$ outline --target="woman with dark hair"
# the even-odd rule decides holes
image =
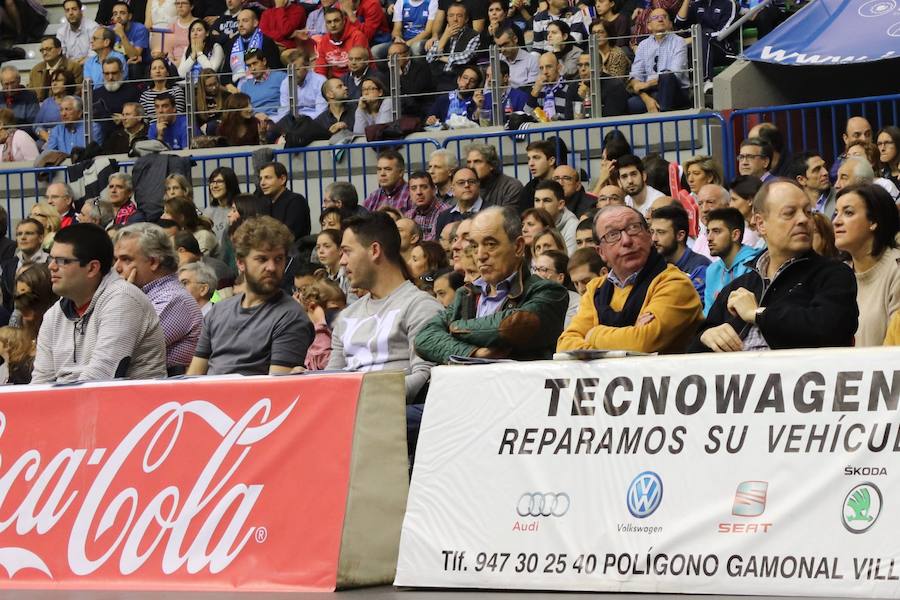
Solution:
[[[209,69],[215,72],[219,70],[224,60],[224,51],[211,35],[210,27],[203,19],[196,19],[190,25],[188,29],[189,42],[178,68],[178,75],[187,80],[189,76],[193,82],[198,82],[203,70]]]
[[[198,85],[195,90],[195,113],[199,125],[205,127],[210,123],[219,121],[226,101],[230,94],[221,83],[216,72],[211,69],[203,68],[200,73]]]
[[[386,89],[381,80],[375,77],[367,76],[361,81],[360,88],[361,94],[355,114],[353,133],[359,135],[364,135],[366,128],[372,125],[388,123],[392,122],[391,102],[385,97]]]
[[[421,289],[434,295],[433,291],[435,274],[437,271],[448,267],[448,258],[440,243],[432,241],[422,241],[415,245],[410,252],[410,257],[407,263],[413,282]]]
[[[547,37],[547,42],[558,59],[563,78],[567,80],[578,78],[578,59],[584,53],[572,38],[570,26],[565,21],[559,20],[555,20],[548,24],[546,33]]]
[[[186,110],[185,96],[182,88],[176,84],[179,75],[172,64],[164,57],[153,58],[148,69],[151,84],[140,94],[140,104],[144,110],[146,119],[153,122],[156,118],[155,99],[158,95],[166,93],[175,98],[177,114],[185,114]]]
[[[812,246],[814,251],[819,255],[830,258],[837,258],[839,254],[835,244],[835,237],[832,223],[821,213],[816,212],[812,214],[813,222],[813,233]]]
[[[569,302],[564,326],[567,327],[577,312],[582,297],[576,291],[568,273],[569,256],[562,252],[555,250],[547,250],[532,260],[531,272],[540,278],[557,282],[564,286],[569,294]]]
[[[61,122],[61,105],[63,98],[74,94],[75,82],[73,74],[67,70],[57,70],[50,78],[49,92],[47,98],[41,102],[39,109],[34,119],[34,130],[45,143],[49,140],[49,131],[57,124]]]
[[[633,152],[631,145],[623,133],[617,129],[613,129],[605,134],[601,151],[600,172],[597,179],[597,183],[592,193],[595,195],[599,195],[600,190],[607,185],[616,181],[618,177],[616,161],[622,156],[632,154]]]
[[[212,222],[200,213],[193,201],[183,196],[175,196],[164,200],[164,212],[161,218],[170,220],[177,224],[180,230],[192,233],[196,239],[203,255],[217,258],[221,256],[219,240],[212,232]]]
[[[621,4],[618,0],[595,0],[594,5],[596,13],[596,18],[603,21],[608,27],[609,35],[614,38],[613,45],[627,47],[627,37],[630,31],[630,15],[620,12]]]
[[[44,263],[29,263],[20,270],[15,279],[14,313],[10,320],[10,325],[24,329],[32,341],[36,340],[46,311],[59,299],[52,289],[50,270]]]
[[[900,230],[900,218],[895,204],[888,193],[877,184],[850,185],[838,193],[836,205],[836,215],[833,221],[836,247],[850,255],[857,282],[857,303],[859,310],[859,324],[855,337],[855,346],[874,346],[883,344],[890,317],[900,308],[900,253],[895,238]]]
[[[610,25],[600,18],[591,25],[590,32],[596,36],[602,67],[602,72],[609,76],[625,78],[630,74],[631,60],[622,48],[617,42],[623,42],[624,40],[611,40]],[[627,47],[624,43],[620,45]]]
[[[891,180],[896,185],[900,188],[900,127],[892,126],[887,126],[878,131],[876,138],[876,145],[879,153],[878,168],[876,172],[880,173],[881,177]]]
[[[228,146],[258,145],[260,141],[259,122],[254,115],[250,97],[242,93],[237,93],[230,96],[226,101],[221,122],[217,127],[213,128],[211,123],[208,127],[208,134],[224,137]]]
[[[753,216],[752,202],[756,194],[762,186],[762,181],[757,177],[750,175],[740,175],[731,182],[730,189],[730,199],[729,206],[738,210],[743,216],[745,223],[742,244],[753,247],[763,247],[765,243],[756,232],[755,220]]]
[[[218,167],[208,176],[208,207],[202,212],[212,223],[212,231],[222,243],[227,236],[228,228],[228,214],[235,198],[240,194],[238,179],[233,169],[226,167]]]
[[[527,246],[531,246],[535,237],[546,229],[551,229],[555,227],[554,221],[551,215],[542,209],[534,208],[529,208],[523,212],[521,216],[522,224],[522,234],[525,240]]]
[[[526,43],[522,29],[513,20],[509,18],[510,10],[510,3],[506,0],[489,0],[487,7],[487,23],[480,35],[480,47],[487,48],[494,44],[494,39],[498,37],[498,32],[508,27],[512,29],[515,34],[516,38],[515,42],[517,46],[524,48]]]
[[[536,258],[548,250],[556,250],[565,254],[567,250],[566,244],[558,230],[554,228],[548,228],[534,236],[534,240],[531,247],[531,257],[532,264]]]
[[[228,213],[229,231],[229,238],[240,225],[246,220],[255,216],[270,215],[270,200],[251,194],[240,194],[235,197]]]

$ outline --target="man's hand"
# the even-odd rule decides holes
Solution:
[[[432,37],[427,40],[424,45],[424,48],[426,52],[430,50],[433,45],[438,42],[438,38],[434,37]]]
[[[635,322],[635,326],[644,326],[649,324],[655,320],[655,315],[650,312],[646,312],[638,316]]]
[[[122,121],[122,114],[120,113],[113,113],[112,116],[112,120],[115,125],[120,125]]]
[[[505,358],[509,356],[509,351],[505,349],[493,348],[480,348],[472,354],[472,358],[483,358],[494,359]]]
[[[484,96],[483,91],[479,89],[474,91],[473,96],[473,100],[477,108],[481,110],[484,104]]]
[[[309,32],[305,28],[301,30],[296,30],[291,34],[291,38],[302,41],[305,41],[309,39]]]
[[[235,94],[240,93],[240,90],[234,85],[230,83],[226,85],[223,88],[231,94]]]
[[[707,330],[701,335],[700,342],[715,352],[726,352],[741,351],[743,348],[743,344],[738,334],[730,324],[726,323]]]
[[[577,89],[577,93],[579,97],[583,99],[587,98],[590,94],[590,88],[585,82],[581,82]]]
[[[641,94],[640,96],[644,103],[648,113],[653,113],[660,112],[660,108],[655,98],[648,94]]]
[[[426,125],[430,126],[433,125],[437,124],[439,121],[437,117],[433,115],[431,115],[427,117],[426,121]]]
[[[215,22],[217,20],[217,16],[208,16],[203,18],[204,21],[211,27]]]
[[[166,121],[161,120],[157,119],[157,140],[163,140],[165,131],[169,125]]]
[[[741,318],[744,322],[752,324],[755,323],[755,315],[758,305],[754,294],[745,288],[739,288],[730,293],[727,302],[727,310],[734,316]]]
[[[126,38],[126,33],[122,24],[117,21],[113,26],[113,30],[120,40]]]
[[[342,130],[347,128],[347,124],[343,122],[337,122],[329,128],[330,133],[334,134]]]

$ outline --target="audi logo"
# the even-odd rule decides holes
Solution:
[[[570,507],[571,503],[569,495],[565,493],[556,493],[526,492],[521,495],[517,503],[516,508],[517,514],[522,517],[560,517],[566,514]]]

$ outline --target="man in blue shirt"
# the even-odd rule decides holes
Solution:
[[[130,5],[123,1],[118,1],[112,7],[112,25],[116,38],[114,49],[127,57],[129,63],[133,65],[149,64],[150,60],[149,41],[149,31],[142,23],[133,21],[133,16]]]
[[[252,107],[258,119],[269,118],[274,118],[279,111],[280,105],[280,90],[282,82],[286,79],[286,74],[281,71],[271,71],[268,66],[266,57],[262,51],[257,49],[251,49],[244,54],[244,62],[247,68],[249,77],[242,80],[238,85],[239,90],[250,97]]]
[[[188,129],[187,117],[183,115],[176,115],[176,107],[174,97],[166,92],[157,96],[154,101],[156,110],[157,120],[149,126],[148,138],[159,140],[172,150],[179,150],[189,148],[188,137],[187,133]]]
[[[628,99],[628,112],[632,114],[665,111],[687,107],[688,97],[684,89],[689,84],[687,50],[683,39],[672,33],[672,24],[665,9],[657,8],[651,12],[647,26],[651,35],[642,41],[637,48],[627,87],[632,94]]]
[[[651,212],[651,225],[650,232],[653,243],[660,255],[669,263],[673,264],[690,278],[691,282],[702,300],[705,292],[706,272],[711,260],[687,248],[687,240],[689,227],[687,212],[681,206],[672,205],[659,208]]]
[[[58,124],[51,129],[48,141],[44,148],[45,151],[52,150],[70,154],[75,147],[85,148],[87,144],[84,124],[82,120],[83,106],[81,99],[76,96],[67,96],[62,100],[60,108],[62,123]],[[102,136],[100,126],[93,122],[92,127],[93,142],[102,143]]]
[[[727,285],[751,269],[750,262],[762,251],[741,243],[744,234],[745,222],[743,216],[736,208],[713,209],[709,214],[707,228],[708,247],[711,255],[720,259],[710,264],[706,271],[706,285],[704,295],[704,316],[708,314],[720,291]]]
[[[90,78],[96,88],[102,87],[104,79],[102,68],[103,62],[110,57],[118,59],[122,63],[124,77],[127,79],[127,61],[124,55],[112,49],[116,39],[116,35],[110,30],[105,28],[97,28],[92,35],[91,40],[91,46],[92,52],[85,62],[83,70],[83,77],[86,79]]]
[[[299,49],[291,53],[291,64],[294,71],[296,109],[297,114],[314,118],[327,109],[328,104],[321,91],[323,85],[327,79],[312,70],[309,55]],[[277,122],[287,115],[290,109],[290,93],[288,89],[288,79],[285,77],[280,86],[279,95],[279,108],[274,119]]]

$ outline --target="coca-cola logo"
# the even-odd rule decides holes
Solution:
[[[118,561],[118,572],[125,576],[135,572],[160,550],[160,569],[166,576],[184,568],[191,575],[206,569],[213,574],[221,572],[239,555],[250,539],[263,537],[247,521],[265,486],[258,482],[234,482],[234,475],[256,444],[277,430],[293,411],[300,399],[296,397],[284,411],[273,417],[271,399],[259,399],[236,420],[208,401],[167,402],[152,410],[125,435],[115,448],[63,448],[48,460],[37,449],[29,449],[12,461],[0,454],[0,536],[36,534],[43,537],[61,521],[74,515],[66,549],[68,565],[72,573],[80,576],[92,574],[112,559]],[[180,438],[187,436],[185,417],[195,416],[209,427],[218,442],[210,456],[191,457],[199,472],[192,486],[167,485],[148,498],[132,485],[116,490],[113,483],[125,462],[139,460],[142,473],[151,475],[166,463]],[[0,564],[12,579],[22,570],[34,569],[53,579],[54,575],[42,557],[23,543],[0,548]],[[10,506],[11,489],[27,488],[17,506]],[[0,443],[8,425],[6,415],[0,411]],[[87,469],[96,474],[85,486]],[[139,445],[146,444],[139,459]]]

